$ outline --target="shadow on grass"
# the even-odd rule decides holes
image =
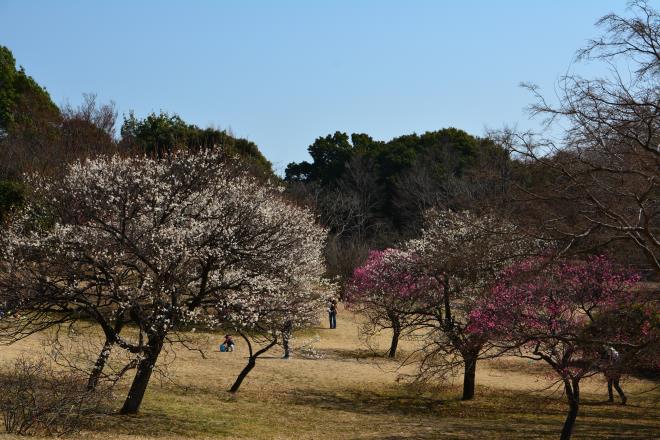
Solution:
[[[322,352],[330,359],[342,361],[350,361],[370,359],[386,360],[395,361],[395,359],[388,357],[386,352],[381,352],[368,349],[359,349],[323,349]]]
[[[540,420],[533,423],[516,421],[507,413],[491,410],[491,417],[483,417],[489,409],[480,408],[471,402],[466,404],[455,398],[442,398],[423,396],[392,395],[358,390],[348,390],[344,392],[330,393],[313,392],[302,390],[292,396],[293,403],[299,405],[310,405],[326,410],[334,410],[358,413],[364,415],[384,415],[392,422],[392,432],[388,433],[386,426],[382,427],[384,434],[380,438],[392,440],[407,439],[481,438],[486,439],[501,438],[502,434],[514,431],[518,433],[524,432],[523,438],[536,438],[547,434],[557,426],[554,420]],[[499,423],[497,419],[506,419],[508,423]],[[397,434],[402,431],[406,434]]]
[[[96,417],[89,429],[96,432],[154,437],[230,437],[237,434],[233,411],[250,411],[252,421],[260,419],[267,413],[296,414],[296,407],[307,407],[321,410],[324,417],[335,418],[344,413],[351,413],[360,416],[358,420],[380,420],[378,426],[363,426],[370,434],[360,438],[360,430],[352,438],[415,439],[462,438],[481,439],[556,438],[562,426],[567,406],[561,397],[553,398],[527,394],[494,392],[487,389],[479,389],[475,401],[461,402],[457,388],[437,393],[413,394],[406,387],[393,386],[376,390],[354,389],[322,389],[297,388],[273,395],[249,393],[238,400],[207,388],[189,389],[187,393],[180,393],[166,387],[157,399],[145,402],[144,410],[137,416],[104,415]],[[642,406],[604,405],[596,399],[584,401],[577,422],[575,438],[595,439],[618,438],[645,439],[658,438],[660,421],[652,399],[644,401]],[[255,428],[267,436],[269,431],[268,422],[256,422]],[[314,424],[315,420],[306,420],[301,428],[303,432]]]
[[[422,413],[430,415],[435,407],[445,404],[445,400],[430,397],[398,395],[387,395],[365,390],[349,390],[326,392],[319,390],[303,389],[305,390],[294,390],[290,395],[291,403],[296,405],[313,406],[317,408],[339,410],[367,414],[378,414],[391,413],[401,415],[409,415]]]
[[[343,411],[366,415],[386,415],[400,429],[410,420],[409,435],[395,435],[381,437],[386,439],[487,438],[556,438],[563,424],[567,408],[563,399],[549,399],[541,396],[523,395],[484,395],[473,401],[463,402],[457,397],[443,397],[413,396],[409,394],[367,391],[363,390],[323,391],[305,389],[295,391],[291,396],[291,404],[311,406],[326,410]],[[603,406],[600,402],[585,401],[577,421],[576,438],[598,439],[613,438],[649,439],[660,437],[658,413],[651,407],[624,407],[616,405]]]
[[[88,428],[93,431],[117,434],[158,437],[174,435],[184,437],[194,437],[211,434],[219,436],[227,436],[232,435],[231,420],[225,420],[222,414],[202,416],[189,411],[181,412],[165,411],[150,409],[145,409],[136,415],[124,416],[115,413],[96,417]]]
[[[127,435],[141,437],[158,438],[162,437],[191,438],[211,435],[223,438],[234,434],[233,421],[230,413],[225,408],[233,399],[229,393],[223,393],[219,399],[217,389],[212,389],[205,387],[179,387],[171,384],[154,388],[145,399],[139,413],[134,415],[120,415],[118,411],[122,399],[114,400],[115,412],[94,415],[85,426],[86,430],[98,433],[108,433],[107,438],[113,438],[113,435]]]

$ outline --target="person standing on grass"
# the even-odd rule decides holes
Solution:
[[[336,329],[337,303],[334,299],[330,301],[328,309],[330,326],[330,329]]]
[[[608,402],[614,402],[613,387],[614,387],[619,395],[622,404],[625,405],[627,401],[627,398],[620,385],[620,380],[622,373],[620,354],[612,346],[606,346],[601,359],[602,364],[601,368],[607,380],[608,394]]]

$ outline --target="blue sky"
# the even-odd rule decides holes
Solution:
[[[79,103],[83,92],[96,92],[102,101],[115,100],[121,115],[132,108],[139,117],[160,109],[180,114],[187,122],[230,128],[237,135],[254,141],[281,172],[288,162],[307,159],[307,147],[315,138],[335,131],[364,132],[384,141],[398,135],[455,126],[476,135],[504,125],[532,126],[524,110],[531,97],[517,85],[523,80],[536,83],[552,96],[555,82],[570,66],[576,49],[598,33],[593,22],[608,12],[624,13],[625,2],[618,0],[542,0],[332,1],[66,1],[0,0],[0,43],[11,48],[19,64],[52,94],[55,103]]]

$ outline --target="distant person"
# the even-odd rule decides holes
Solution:
[[[223,352],[233,352],[235,348],[235,344],[232,337],[229,335],[225,335],[225,338],[223,342],[220,346],[220,351]]]
[[[337,301],[333,299],[333,300],[330,301],[328,308],[330,327],[330,329],[336,329],[337,306]]]
[[[620,379],[622,375],[622,369],[620,355],[614,347],[608,346],[605,347],[601,356],[601,369],[607,380],[608,392],[608,402],[614,402],[613,387],[617,391],[623,405],[628,401],[620,385]]]

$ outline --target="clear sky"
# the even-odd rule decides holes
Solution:
[[[0,43],[9,47],[25,70],[47,88],[56,103],[79,103],[83,92],[96,92],[102,101],[115,100],[121,115],[132,108],[139,117],[158,110],[175,112],[190,123],[231,128],[235,135],[254,140],[280,173],[288,162],[307,159],[307,147],[317,137],[336,131],[365,132],[378,139],[454,126],[480,136],[486,129],[515,124],[524,127],[531,125],[524,111],[531,97],[517,85],[523,80],[537,83],[552,96],[555,82],[570,66],[576,49],[598,33],[593,24],[602,14],[625,11],[624,0],[553,0],[319,1],[314,0],[232,1],[48,1],[0,0]]]

